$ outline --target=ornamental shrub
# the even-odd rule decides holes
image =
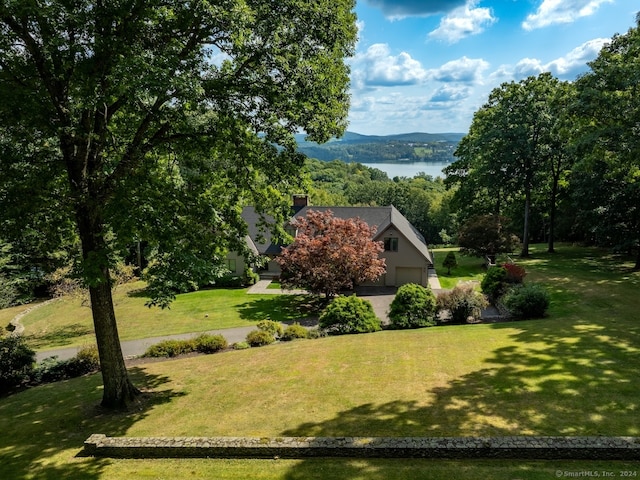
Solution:
[[[281,323],[276,321],[268,320],[264,320],[257,323],[257,328],[270,333],[276,338],[282,337],[283,331],[283,327]]]
[[[6,393],[15,388],[25,384],[30,378],[33,372],[35,360],[35,353],[31,348],[27,346],[23,338],[18,336],[8,336],[0,338],[0,394]]]
[[[507,271],[506,278],[506,282],[513,284],[522,284],[526,275],[526,270],[521,266],[517,265],[513,263],[505,263],[501,266]]]
[[[195,339],[190,339],[188,340],[165,340],[150,346],[143,355],[145,357],[173,357],[184,354],[191,353],[196,351],[196,344]]]
[[[398,329],[406,329],[432,326],[436,324],[434,316],[436,311],[436,300],[435,296],[431,290],[417,284],[405,284],[399,288],[393,301],[391,302],[389,315],[391,327]]]
[[[480,319],[482,309],[487,307],[488,303],[485,297],[480,293],[475,291],[471,285],[463,285],[457,286],[452,290],[448,292],[443,292],[438,295],[437,301],[438,311],[447,311],[450,313],[451,323],[461,324]]]
[[[243,341],[239,342],[233,343],[231,347],[235,350],[242,350],[251,348],[251,347],[246,341]]]
[[[298,323],[293,324],[288,326],[284,331],[280,339],[284,341],[288,341],[296,339],[308,338],[309,334],[307,329]]]
[[[214,335],[206,334],[202,334],[194,339],[196,351],[205,354],[210,354],[218,352],[227,348],[228,347],[228,343],[224,336],[218,334]]]
[[[100,370],[100,361],[97,346],[93,345],[91,346],[85,346],[79,349],[75,357],[71,358],[68,372],[70,377],[81,376],[90,373],[96,372]]]
[[[490,299],[494,301],[501,297],[504,294],[508,287],[507,274],[507,270],[501,266],[495,266],[488,269],[481,282],[481,289],[483,293],[487,295]]]
[[[376,316],[371,303],[353,295],[348,297],[336,297],[324,310],[321,314],[319,320],[319,326],[327,331],[328,334],[338,335],[345,334],[367,333],[381,330],[381,322]]]
[[[258,347],[268,345],[275,342],[275,338],[273,334],[267,331],[263,330],[255,330],[250,332],[246,337],[246,342],[252,347]]]
[[[456,268],[458,266],[456,257],[454,252],[453,251],[449,251],[446,256],[442,264],[444,268],[447,268],[447,275],[450,275],[451,271],[452,268]]]
[[[514,317],[523,318],[543,318],[550,304],[550,297],[547,291],[541,285],[533,283],[523,285],[518,285],[511,288],[504,296],[502,300],[504,305]]]

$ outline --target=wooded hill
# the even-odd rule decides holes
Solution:
[[[304,135],[297,135],[299,151],[311,158],[315,158],[324,161],[331,161],[337,159],[347,162],[372,163],[419,162],[450,163],[455,160],[453,154],[464,133],[443,133],[439,134],[421,133],[412,133],[382,136],[363,135],[347,131],[344,136],[338,139],[334,139],[324,144],[320,144],[305,141]]]

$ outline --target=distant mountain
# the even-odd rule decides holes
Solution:
[[[461,133],[444,133],[434,134],[418,132],[383,136],[363,135],[352,132],[346,132],[343,137],[331,140],[324,144],[319,144],[305,141],[304,135],[297,135],[298,149],[309,157],[325,161],[338,159],[346,162],[375,163],[422,162],[449,163],[455,160],[453,154],[458,144],[465,134]]]

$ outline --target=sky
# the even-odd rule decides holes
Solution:
[[[451,132],[467,133],[474,114],[486,101],[490,92],[504,82],[519,81],[529,76],[548,71],[562,80],[572,81],[590,69],[586,63],[596,58],[603,45],[616,33],[623,34],[635,25],[635,17],[640,8],[638,0],[357,0],[355,11],[358,17],[359,38],[354,56],[348,60],[351,70],[351,103],[348,131],[367,135],[382,135],[416,132],[438,133]]]

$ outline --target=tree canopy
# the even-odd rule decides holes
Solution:
[[[103,406],[124,406],[137,392],[128,378],[121,353],[111,296],[109,268],[122,247],[133,240],[146,240],[154,247],[159,284],[173,281],[172,276],[195,267],[201,279],[214,277],[222,252],[243,236],[239,207],[249,202],[263,209],[286,204],[278,199],[296,180],[303,157],[295,152],[293,134],[301,128],[315,141],[325,141],[344,132],[348,107],[348,68],[343,59],[353,53],[356,31],[352,0],[306,2],[301,0],[227,0],[183,2],[176,0],[125,0],[117,2],[12,0],[0,5],[0,179],[0,214],[2,222],[18,230],[24,225],[21,212],[55,207],[55,215],[42,215],[43,229],[54,235],[57,219],[72,219],[81,247],[79,270],[88,284],[104,384]],[[167,300],[170,290],[159,289],[157,301]],[[18,194],[39,187],[35,198]]]

